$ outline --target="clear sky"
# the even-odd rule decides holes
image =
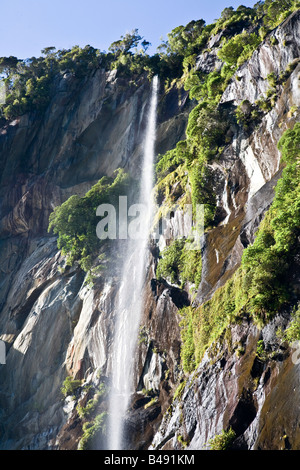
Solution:
[[[137,28],[141,36],[151,43],[152,47],[147,51],[151,54],[155,52],[157,47],[161,42],[161,38],[167,39],[167,33],[177,26],[186,25],[189,21],[203,18],[207,24],[211,23],[220,16],[223,9],[230,6],[236,8],[240,5],[253,6],[258,0],[151,0],[145,1],[135,0],[13,0],[0,0],[0,15],[1,19],[0,40],[0,56],[8,56],[12,55],[22,59],[41,55],[40,51],[45,47],[54,46],[58,49],[68,49],[75,45],[83,47],[87,44],[106,52],[110,44],[121,36]]]

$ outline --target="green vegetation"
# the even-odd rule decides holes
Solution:
[[[205,204],[205,226],[207,227],[213,224],[216,206],[215,194],[212,190],[212,180],[210,176],[211,171],[208,164],[222,153],[224,146],[227,142],[226,137],[230,124],[225,112],[218,108],[219,89],[222,79],[221,75],[217,75],[213,72],[202,84],[195,84],[198,79],[195,74],[192,82],[188,81],[195,96],[196,91],[201,102],[190,112],[186,133],[187,137],[185,141],[179,142],[175,148],[169,151],[164,155],[159,157],[156,167],[157,182],[156,187],[157,200],[162,203],[170,209],[176,205],[182,203],[181,196],[185,194],[185,203],[189,197],[194,207],[198,204]],[[210,90],[210,94],[204,91],[208,86]],[[176,184],[176,192],[172,191]],[[206,95],[206,99],[201,96]]]
[[[261,96],[255,103],[252,107],[251,115],[246,117],[245,119],[239,114],[240,110],[238,108],[236,112],[238,120],[240,118],[242,123],[247,125],[251,119],[255,121],[257,118],[261,117],[266,113],[272,110],[276,103],[277,99],[279,95],[279,91],[280,87],[284,85],[291,74],[299,63],[299,59],[297,58],[290,63],[285,70],[278,77],[274,72],[269,74],[267,78],[269,84],[269,88],[267,91],[265,96]]]
[[[178,435],[177,439],[180,444],[181,444],[183,448],[185,448],[189,445],[189,441],[184,439],[185,438],[181,435]]]
[[[228,431],[223,430],[221,434],[215,436],[214,438],[210,439],[208,444],[211,451],[212,450],[228,450],[230,447],[236,436],[236,435],[232,428],[230,427]]]
[[[174,149],[159,157],[156,167],[158,202],[163,202],[170,209],[175,204],[181,200],[181,196],[190,192],[190,198],[194,207],[198,204],[205,204],[205,228],[213,226],[216,207],[216,200],[212,189],[209,164],[213,161],[218,159],[226,144],[230,144],[230,132],[231,118],[226,110],[219,106],[219,101],[229,81],[237,69],[253,52],[261,41],[256,33],[249,34],[245,29],[253,24],[254,19],[259,23],[255,9],[240,7],[235,11],[231,8],[225,9],[220,19],[216,24],[207,26],[199,23],[177,28],[169,34],[169,40],[165,48],[168,54],[182,53],[183,74],[182,79],[185,90],[189,91],[190,98],[199,102],[190,113],[186,133],[186,140],[179,142]],[[204,51],[207,46],[209,39],[223,29],[228,32],[225,36],[218,54],[223,63],[221,69],[206,73],[195,70],[196,53]],[[172,190],[176,184],[176,193]],[[185,44],[188,37],[189,45]]]
[[[81,419],[85,419],[89,417],[96,409],[98,405],[100,400],[102,399],[106,392],[106,389],[104,383],[100,383],[100,385],[95,394],[87,403],[85,407],[82,406],[78,404],[76,408],[79,416]]]
[[[229,81],[239,66],[251,56],[261,42],[266,33],[275,27],[291,13],[299,7],[299,1],[289,0],[283,2],[267,0],[263,2],[259,2],[252,8],[241,6],[235,10],[231,7],[225,8],[219,20],[211,25],[205,25],[203,21],[191,22],[185,27],[181,26],[174,29],[168,36],[168,40],[161,45],[161,57],[169,58],[179,54],[182,58],[183,75],[181,81],[189,92],[190,98],[199,101],[190,114],[187,129],[187,140],[179,143],[176,148],[159,157],[156,169],[159,194],[165,196],[166,204],[170,206],[174,202],[167,197],[172,192],[171,185],[178,182],[183,172],[187,174],[187,183],[192,184],[195,165],[197,168],[197,189],[202,188],[195,197],[195,183],[191,189],[191,198],[196,199],[210,205],[209,212],[206,216],[206,226],[213,224],[215,209],[215,202],[209,199],[211,192],[206,187],[205,177],[208,163],[213,160],[218,159],[218,155],[223,151],[224,146],[230,142],[230,118],[219,106],[219,100]],[[251,105],[251,109],[245,107],[245,102],[241,105],[243,109],[237,109],[237,120],[245,126],[261,117],[262,112],[270,111],[274,105],[277,98],[276,89],[285,77],[279,77],[279,81],[270,76],[270,89],[267,97],[263,98],[255,105]],[[220,71],[214,70],[207,74],[195,70],[195,66],[197,54],[206,50],[209,40],[222,30],[223,36],[218,56],[224,62]],[[258,34],[258,30],[263,28],[263,33]],[[172,172],[173,178],[167,178]],[[249,34],[248,28],[253,29]],[[287,70],[285,75],[292,72]]]
[[[299,166],[300,154],[300,125],[298,122],[293,129],[286,131],[280,140],[278,146],[282,154],[282,161],[286,164],[282,176],[275,189],[275,197],[273,203],[257,233],[255,243],[243,252],[242,264],[244,271],[244,282],[248,292],[250,309],[253,316],[267,318],[280,308],[289,298],[289,286],[287,282],[287,274],[290,262],[298,248],[298,241],[300,222],[300,170]]]
[[[190,152],[193,156],[196,155],[199,162],[204,163],[210,161],[218,155],[223,148],[224,143],[224,136],[228,127],[226,116],[220,109],[216,107],[214,101],[206,101],[202,100],[191,112],[189,118],[186,133]]]
[[[103,52],[88,45],[82,48],[76,45],[71,49],[64,49],[56,51],[56,47],[47,47],[41,51],[41,57],[22,60],[12,56],[0,58],[0,74],[2,75],[6,91],[6,102],[0,106],[0,117],[8,121],[25,113],[35,111],[41,113],[45,111],[56,91],[57,79],[67,73],[73,76],[72,83],[79,87],[85,78],[100,68],[107,70],[118,69],[119,75],[132,76],[133,78],[146,72],[150,78],[161,70],[161,76],[165,74],[179,76],[176,70],[177,64],[168,63],[157,54],[152,57],[145,53],[150,44],[139,35],[137,30],[133,30],[111,45],[108,53]],[[137,48],[141,44],[140,49]]]
[[[249,26],[253,24],[257,21],[257,14],[256,7],[252,8],[241,5],[235,11],[233,7],[228,7],[223,10],[220,17],[217,21],[212,32],[213,35],[223,30],[227,32],[232,31],[236,34]]]
[[[261,42],[261,38],[255,33],[248,34],[246,31],[234,36],[225,43],[218,53],[219,58],[224,62],[230,66],[238,67],[249,58]]]
[[[246,301],[246,295],[242,290],[240,285],[241,279],[237,272],[223,287],[218,289],[210,300],[196,309],[190,306],[181,309],[180,313],[182,317],[181,325],[181,337],[182,341],[181,352],[181,359],[183,368],[186,372],[190,372],[194,370],[200,362],[206,350],[213,342],[219,338],[229,324],[237,321],[241,318],[242,312],[240,311]]]
[[[264,110],[270,110],[269,106],[264,108],[264,101],[262,100],[260,101],[261,105],[260,107],[258,103],[254,105],[247,100],[243,100],[237,107],[235,111],[236,119],[239,124],[243,126],[243,128],[247,130],[251,124],[256,123],[258,119],[262,117],[263,113],[261,112]]]
[[[67,256],[67,264],[71,265],[77,260],[82,269],[86,272],[91,270],[103,244],[107,243],[107,240],[101,240],[97,237],[96,230],[96,226],[100,219],[96,214],[96,209],[100,204],[109,203],[118,209],[119,196],[129,194],[130,187],[132,187],[132,180],[123,170],[119,170],[114,178],[103,177],[82,198],[76,195],[72,196],[60,206],[56,207],[49,217],[49,231],[53,230],[58,236],[57,244],[63,255]],[[103,263],[103,254],[101,254],[100,259]]]
[[[181,382],[177,388],[173,396],[173,401],[177,400],[175,399],[181,400],[182,395],[184,391],[186,384],[186,380],[185,380]]]
[[[44,48],[42,57],[23,61],[15,57],[0,58],[0,69],[6,89],[6,103],[0,106],[0,118],[10,119],[29,111],[43,112],[54,95],[57,78],[68,72],[78,84],[100,67],[105,70],[117,69],[117,73],[134,79],[143,74],[150,78],[157,73],[168,85],[184,87],[195,104],[189,116],[185,140],[178,142],[175,148],[159,156],[156,166],[156,195],[162,214],[179,203],[205,204],[205,229],[213,227],[215,222],[216,202],[211,175],[211,163],[216,162],[231,140],[231,125],[237,122],[246,127],[271,109],[276,102],[278,92],[298,63],[294,60],[280,76],[271,73],[267,78],[269,86],[266,96],[252,104],[244,100],[236,110],[234,116],[218,103],[226,87],[240,65],[249,58],[267,34],[300,6],[299,0],[264,0],[251,8],[240,6],[235,10],[231,7],[224,9],[219,20],[209,26],[201,19],[173,29],[152,57],[147,54],[149,43],[141,37],[136,29],[112,43],[107,53],[89,46],[56,51],[53,47]],[[224,330],[229,323],[238,320],[244,312],[259,322],[266,322],[290,299],[290,288],[286,280],[290,262],[297,249],[300,222],[299,209],[299,164],[300,124],[286,132],[279,144],[285,169],[277,186],[274,201],[259,229],[254,244],[244,251],[241,267],[227,283],[215,293],[212,299],[197,309],[189,308],[182,310],[182,359],[185,370],[193,370],[201,358],[205,350]],[[121,170],[114,178],[103,178],[82,198],[72,196],[51,214],[48,228],[58,235],[58,247],[67,258],[68,265],[77,261],[84,271],[92,273],[102,268],[106,261],[101,250],[107,242],[96,237],[97,218],[95,209],[104,202],[115,204],[120,194],[127,194],[131,185],[130,178]],[[157,277],[168,279],[182,287],[188,282],[198,286],[201,279],[201,252],[186,249],[187,240],[176,240],[163,252],[157,268]],[[210,52],[210,40],[222,31],[218,46],[218,57],[222,62],[220,68],[207,73],[195,69],[197,57],[201,52]],[[276,43],[276,37],[270,36],[271,43]]]
[[[247,129],[253,124],[256,124],[264,115],[266,113],[270,112],[276,104],[279,93],[280,87],[284,85],[291,74],[299,63],[299,59],[297,58],[291,62],[283,72],[278,76],[273,72],[266,77],[269,84],[269,87],[265,95],[260,96],[258,100],[253,104],[244,99],[236,109],[235,112],[237,122]],[[293,109],[289,110],[292,114]],[[298,108],[294,107],[294,111]]]
[[[299,2],[273,2],[258,3],[254,8],[239,7],[235,12],[232,8],[225,9],[221,17],[212,28],[203,27],[198,37],[193,37],[188,48],[184,48],[183,28],[177,28],[169,38],[169,53],[176,50],[185,55],[183,61],[184,70],[183,81],[185,89],[189,91],[190,98],[198,101],[189,117],[185,141],[179,142],[175,148],[160,156],[156,165],[156,194],[158,202],[170,210],[177,204],[184,202],[205,204],[205,228],[213,227],[216,207],[209,165],[212,161],[217,161],[224,148],[230,141],[230,126],[233,118],[219,106],[220,97],[237,69],[254,51],[268,32],[299,6]],[[182,310],[182,344],[181,357],[184,370],[190,372],[196,367],[208,346],[219,337],[230,323],[237,321],[245,314],[250,314],[256,322],[263,323],[269,320],[279,308],[287,302],[290,294],[286,276],[290,260],[295,253],[299,222],[299,148],[299,127],[295,126],[294,130],[288,131],[279,143],[283,162],[286,166],[281,179],[277,186],[275,199],[258,232],[255,243],[244,252],[242,266],[226,284],[216,292],[211,300],[195,310],[191,307]],[[193,272],[192,279],[200,281],[201,263],[201,253],[197,254],[197,260],[183,259],[183,241],[175,241],[163,252],[157,268],[157,278],[165,278],[184,287],[183,271]],[[245,100],[235,110],[235,120],[247,129],[275,105],[280,86],[284,84],[298,63],[296,59],[278,78],[274,73],[268,76],[269,89],[266,95],[253,104]],[[206,41],[219,31],[226,31],[218,55],[223,63],[221,69],[205,74],[194,69],[197,43],[204,49]],[[248,35],[247,28],[255,25],[257,30]],[[197,270],[190,269],[193,264]]]
[[[295,127],[286,131],[280,140],[278,144],[285,167],[275,189],[275,196],[272,204],[260,226],[253,244],[244,250],[241,266],[224,286],[218,289],[210,300],[196,309],[189,307],[182,310],[182,343],[181,356],[183,368],[187,372],[194,370],[201,360],[206,349],[223,333],[230,323],[238,322],[244,315],[248,315],[259,324],[264,324],[273,318],[276,312],[291,300],[292,292],[288,274],[292,260],[299,250],[300,216],[300,123],[296,123]],[[290,336],[298,331],[299,320],[297,313],[290,327]]]
[[[293,311],[291,316],[291,320],[283,334],[283,339],[287,341],[291,344],[295,341],[299,341],[300,339],[300,302],[297,307]]]
[[[0,58],[0,69],[6,88],[6,102],[0,106],[0,117],[10,120],[25,113],[34,111],[43,112],[54,95],[57,79],[67,72],[73,75],[80,87],[80,81],[99,68],[107,70],[117,69],[119,75],[136,78],[142,74],[147,74],[150,79],[155,73],[169,83],[174,79],[179,79],[183,76],[186,83],[196,82],[191,89],[191,96],[196,95],[203,84],[197,84],[198,75],[194,71],[197,56],[208,48],[209,40],[223,30],[222,46],[218,54],[226,66],[220,74],[230,76],[239,65],[250,56],[262,39],[291,13],[300,7],[299,0],[261,0],[252,8],[241,5],[235,10],[231,7],[225,8],[216,23],[206,25],[203,19],[190,21],[186,26],[178,26],[172,30],[158,48],[157,53],[150,57],[147,52],[150,43],[139,34],[138,29],[133,30],[112,43],[107,52],[96,49],[89,45],[81,48],[77,45],[70,49],[57,50],[53,47],[46,47],[41,51],[42,56],[22,60],[13,56]],[[211,76],[212,82],[208,86],[220,86],[222,78]],[[252,28],[252,32],[248,33],[248,28]],[[277,39],[272,37],[273,43]]]
[[[107,394],[108,390],[106,384],[101,380],[99,371],[99,378],[100,380],[98,386],[88,385],[83,385],[76,408],[82,428],[82,435],[78,445],[78,450],[92,450],[99,447],[98,446],[105,440],[106,432],[107,412],[102,411],[103,400],[107,399]],[[84,402],[86,406],[82,406]]]
[[[196,342],[194,336],[194,317],[193,319],[194,310],[190,307],[185,307],[187,308],[181,309],[180,313],[183,319],[180,323],[181,331],[181,338],[182,342],[181,349],[181,361],[184,372],[191,372],[195,369],[196,365],[195,351],[196,347]]]
[[[29,61],[26,66],[13,57],[2,61],[2,69],[13,96],[19,86],[19,97],[24,83],[28,99],[33,100],[36,91],[43,104],[43,95],[48,96],[47,92],[49,69],[54,75],[57,71],[68,70],[80,78],[86,69],[94,70],[98,66],[117,69],[121,74],[162,73],[167,72],[168,78],[176,77],[197,103],[189,117],[185,140],[178,142],[175,148],[159,156],[156,166],[156,196],[161,208],[161,213],[183,203],[205,204],[205,227],[210,229],[214,224],[216,201],[212,185],[210,164],[218,159],[226,145],[230,143],[232,116],[219,105],[219,100],[229,81],[237,69],[256,49],[263,37],[261,29],[270,30],[295,9],[299,2],[290,0],[283,2],[260,2],[253,8],[240,7],[235,11],[231,8],[225,9],[217,23],[208,26],[201,20],[174,29],[159,49],[159,53],[151,58],[146,54],[148,44],[135,30],[112,44],[108,54],[103,54],[91,48],[55,52],[53,48],[44,49],[44,58]],[[300,224],[299,207],[299,162],[300,128],[297,124],[294,129],[286,132],[279,144],[285,169],[277,186],[274,201],[256,235],[255,243],[244,251],[241,267],[225,285],[217,291],[211,300],[196,310],[190,307],[182,310],[182,359],[185,370],[193,370],[210,344],[219,337],[230,322],[236,321],[245,313],[249,314],[258,322],[266,322],[288,301],[290,294],[286,276],[290,261],[296,250]],[[103,178],[82,198],[73,196],[53,212],[50,218],[49,229],[58,235],[58,246],[66,257],[68,265],[77,261],[86,272],[94,269],[95,257],[105,242],[96,236],[95,228],[97,224],[96,209],[102,202],[114,203],[119,195],[128,193],[130,182],[128,175],[120,171],[114,179]],[[157,277],[166,279],[183,287],[189,282],[197,288],[201,279],[201,251],[186,249],[187,240],[174,240],[164,251],[157,267]],[[277,99],[278,89],[286,80],[299,61],[295,61],[278,77],[271,73],[267,78],[270,87],[266,96],[257,103],[252,104],[244,100],[236,110],[235,120],[246,127],[263,113],[271,109]],[[221,68],[208,73],[196,71],[194,67],[197,55],[207,47],[209,39],[220,31],[224,32],[218,55],[222,62]],[[12,79],[13,75],[21,68],[28,67],[20,79]],[[246,31],[249,27],[253,28],[251,34]],[[9,99],[6,105],[13,104]]]
[[[162,258],[159,260],[156,273],[158,280],[163,278],[169,280],[173,284],[184,286],[186,282],[194,283],[196,288],[198,287],[201,280],[202,263],[201,262],[201,254],[200,250],[192,250],[187,248],[189,241],[182,239],[178,239],[173,241],[169,247],[165,248],[162,254]]]
[[[100,51],[90,46],[82,48],[76,46],[69,50],[63,50],[55,51],[54,47],[45,48],[42,52],[43,56],[38,58],[33,57],[25,60],[21,60],[14,57],[4,57],[0,58],[0,73],[5,74],[4,82],[6,89],[6,99],[4,104],[0,106],[0,116],[8,120],[12,119],[18,116],[31,111],[37,111],[41,112],[45,110],[55,92],[55,78],[59,75],[68,72],[78,78],[82,78],[90,71],[100,67],[101,62]]]
[[[168,40],[163,42],[159,47],[159,51],[168,54],[177,54],[184,57],[192,55],[204,44],[209,36],[209,32],[208,34],[206,30],[211,28],[205,26],[205,22],[201,18],[201,20],[193,21],[189,22],[186,26],[179,26],[173,29],[168,35]]]
[[[70,395],[73,395],[76,390],[81,386],[81,380],[75,379],[74,380],[71,376],[67,376],[62,385],[61,390],[62,394],[66,397]]]
[[[259,359],[263,361],[266,360],[267,356],[267,354],[265,350],[264,342],[263,340],[259,340],[257,343],[257,346],[256,355]]]
[[[95,439],[99,439],[105,437],[106,427],[106,423],[107,413],[103,412],[97,416],[91,421],[83,423],[83,434],[78,445],[78,450],[93,450],[94,444]]]
[[[158,404],[158,397],[152,397],[150,401],[144,405],[144,409],[147,409],[152,406],[156,404],[157,402]]]
[[[266,0],[263,2],[258,2],[256,6],[257,6],[257,12],[263,19],[263,25],[260,31],[260,33],[263,37],[270,31],[276,27],[282,22],[294,11],[300,8],[300,4],[299,0]]]

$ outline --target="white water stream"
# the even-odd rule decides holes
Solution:
[[[134,390],[133,373],[134,357],[138,334],[141,314],[143,305],[142,292],[147,266],[147,248],[153,212],[153,204],[151,196],[154,176],[153,172],[155,152],[158,77],[154,77],[153,81],[144,147],[144,154],[140,182],[140,191],[138,204],[143,204],[142,217],[138,216],[141,222],[136,239],[128,239],[128,250],[123,262],[123,271],[119,293],[118,308],[116,315],[116,320],[114,340],[112,355],[112,385],[109,409],[108,444],[110,450],[119,450],[124,449],[124,417],[129,404],[130,397]]]
[[[227,214],[227,215],[223,222],[222,221],[222,225],[226,225],[227,224],[231,214],[231,211],[229,207],[228,200],[228,181],[226,177],[223,193],[222,198],[223,207],[225,210]]]

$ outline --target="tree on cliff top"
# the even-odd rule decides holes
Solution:
[[[11,57],[1,57],[0,60],[0,73],[5,73],[7,78],[11,73],[16,72],[18,63],[20,62],[18,58],[13,56],[9,56]]]
[[[130,53],[129,52],[135,47],[137,47],[140,42],[143,38],[138,34],[138,29],[135,29],[130,32],[132,33],[127,33],[118,40],[112,43],[109,47],[109,51],[117,55]],[[143,41],[142,45],[145,46],[149,45],[148,41]]]

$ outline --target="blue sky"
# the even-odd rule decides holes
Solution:
[[[153,0],[145,1],[131,0],[127,1],[117,0],[14,0],[10,2],[6,0],[0,0],[1,29],[0,44],[0,56],[8,56],[13,55],[23,59],[34,56],[39,56],[42,48],[54,45],[58,49],[68,49],[75,45],[83,47],[88,44],[103,51],[108,49],[109,45],[127,32],[137,28],[140,35],[153,44],[149,53],[154,53],[161,40],[167,38],[167,33],[177,26],[186,24],[190,21],[202,18],[209,24],[219,17],[224,8],[230,6],[236,8],[240,5],[253,6],[258,0]]]

